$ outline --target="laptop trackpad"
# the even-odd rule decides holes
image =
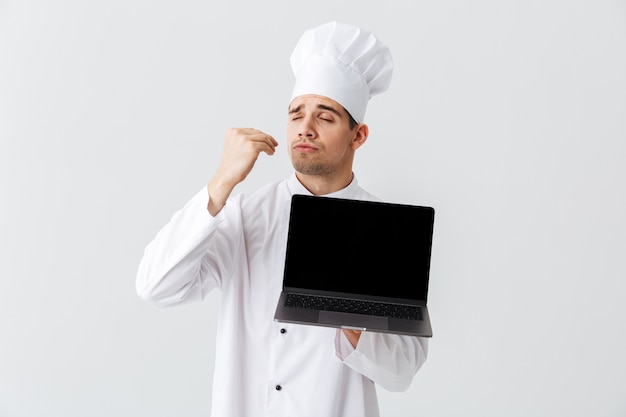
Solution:
[[[388,319],[385,317],[380,317],[365,315],[347,313],[326,311],[320,311],[318,322],[322,324],[326,324],[336,326],[344,326],[368,329],[368,328],[385,330],[388,329]]]

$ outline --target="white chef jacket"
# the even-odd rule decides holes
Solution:
[[[402,391],[408,388],[414,376],[426,359],[428,339],[424,338],[369,332],[363,332],[355,350],[341,330],[325,327],[278,323],[273,318],[282,283],[291,196],[295,194],[312,195],[299,181],[294,174],[290,178],[270,184],[254,193],[233,195],[214,218],[207,212],[208,194],[204,187],[181,210],[177,212],[146,248],[137,273],[136,290],[142,298],[159,306],[167,306],[201,300],[214,288],[222,291],[217,331],[215,368],[212,399],[212,417],[379,417],[375,384],[391,391]],[[359,187],[355,177],[349,186],[328,196],[364,200],[380,200]],[[324,259],[324,248],[320,247],[310,258]]]

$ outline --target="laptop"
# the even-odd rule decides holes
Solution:
[[[434,219],[434,209],[430,207],[383,202],[375,202],[296,194],[292,196],[282,290],[274,315],[275,321],[427,337],[432,337],[432,329],[427,304]]]

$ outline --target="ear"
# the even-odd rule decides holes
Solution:
[[[353,150],[357,149],[366,142],[367,138],[368,138],[369,130],[368,126],[365,124],[359,124],[355,129],[355,135],[352,141],[352,146]]]

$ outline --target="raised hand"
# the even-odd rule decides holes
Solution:
[[[227,130],[221,162],[216,174],[207,186],[210,199],[208,209],[211,215],[215,215],[221,210],[234,187],[245,179],[251,171],[260,153],[264,152],[269,155],[273,155],[278,142],[270,135],[258,130],[250,128],[232,128]]]

